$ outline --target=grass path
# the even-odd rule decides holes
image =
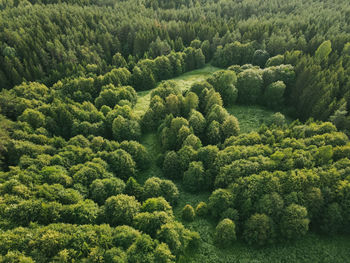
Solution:
[[[210,65],[207,65],[203,68],[191,71],[181,75],[181,76],[171,79],[172,80],[176,82],[181,91],[183,91],[189,89],[193,83],[203,80],[204,80],[214,72],[219,70],[219,68],[214,67]],[[148,91],[143,91],[137,92],[138,96],[138,99],[136,104],[134,108],[134,112],[139,116],[141,117],[146,111],[149,105],[150,99],[150,94],[152,90],[146,90]]]
[[[138,176],[138,182],[142,184],[149,178],[154,177],[158,177],[165,180],[162,170],[157,166],[156,161],[158,154],[162,153],[157,133],[148,133],[143,135],[142,136],[140,142],[146,149],[147,150],[150,157],[150,168],[145,171],[141,172]]]

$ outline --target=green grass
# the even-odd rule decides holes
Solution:
[[[184,257],[181,262],[222,263],[231,263],[235,262],[244,263],[314,263],[318,262],[331,263],[341,263],[350,262],[349,238],[340,236],[334,237],[323,237],[313,234],[309,234],[295,242],[285,242],[261,248],[251,247],[238,240],[230,249],[219,249],[212,244],[212,238],[213,228],[203,223],[201,218],[196,224],[205,230],[200,233],[203,241],[198,252],[189,256]],[[203,240],[203,235],[208,240],[207,242]]]
[[[253,131],[257,131],[262,124],[265,123],[270,123],[272,119],[272,117],[275,112],[261,106],[253,105],[255,106],[239,105],[235,105],[230,107],[226,108],[229,113],[233,115],[238,119],[241,133],[247,133]],[[292,121],[288,118],[287,119],[287,123],[288,122]]]
[[[193,83],[204,80],[210,76],[211,74],[220,69],[207,64],[204,68],[199,69],[188,72],[178,77],[171,79],[177,83],[177,85],[181,91],[184,91],[190,88]],[[143,91],[137,92],[138,96],[138,99],[136,104],[134,108],[134,112],[140,117],[145,113],[149,105],[150,99],[150,94],[152,90],[146,90],[148,91]]]
[[[154,177],[158,177],[164,179],[166,179],[165,178],[162,171],[156,164],[156,160],[157,156],[161,153],[161,148],[158,137],[156,133],[148,133],[142,135],[140,142],[146,149],[147,150],[150,157],[150,165],[149,169],[138,174],[137,178],[138,182],[142,184],[149,178]]]

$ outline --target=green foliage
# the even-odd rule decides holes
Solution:
[[[176,204],[177,201],[179,196],[179,192],[176,186],[172,181],[168,180],[163,180],[157,177],[150,177],[152,178],[147,179],[145,183],[144,182],[143,192],[144,198],[159,197],[164,197],[168,202],[172,204]]]
[[[282,55],[276,55],[276,56],[269,58],[266,63],[266,67],[278,66],[284,64],[284,56]]]
[[[234,222],[227,218],[226,218],[219,222],[220,223],[216,226],[215,233],[215,237],[214,239],[216,244],[221,247],[230,247],[232,244],[236,239],[236,233],[235,226]]]
[[[245,104],[256,104],[260,99],[262,95],[262,91],[263,79],[260,72],[256,70],[251,69],[247,69],[249,70],[244,71],[238,75],[237,79],[238,99],[239,102]]]
[[[106,200],[104,210],[104,216],[107,222],[114,226],[119,225],[125,224],[129,224],[132,222],[133,218],[139,211],[141,206],[139,202],[135,198],[135,197],[122,194],[118,194],[120,195],[110,197]]]
[[[238,93],[238,92],[235,86],[236,86],[237,80],[236,74],[232,71],[228,70],[221,70],[223,71],[218,71],[213,74],[207,81],[213,86],[216,91],[220,93],[220,94],[223,99],[225,105],[231,105],[235,103],[237,99]]]
[[[108,153],[102,153],[102,155],[106,160],[108,164],[111,171],[118,177],[125,179],[129,178],[130,176],[134,176],[136,172],[136,164],[131,155],[127,152],[121,149],[112,152],[107,154]]]
[[[191,192],[195,192],[202,191],[208,188],[208,180],[206,176],[202,162],[191,162],[188,169],[184,174],[183,179],[183,183],[186,189]]]
[[[205,202],[201,202],[197,205],[196,210],[195,212],[197,216],[203,217],[207,216],[208,212],[208,207],[206,203]]]
[[[129,120],[120,115],[116,118],[114,120],[112,124],[112,130],[114,138],[119,141],[128,140],[135,140],[139,139],[141,135],[141,131],[139,123],[135,120]]]
[[[282,234],[285,238],[292,239],[305,235],[308,230],[309,226],[309,220],[307,217],[307,209],[304,207],[295,204],[291,204],[285,209],[281,224],[281,230]]]
[[[270,217],[264,214],[254,214],[246,222],[243,235],[245,240],[250,244],[253,244],[261,246],[271,243],[274,241],[275,233],[273,222]]]
[[[191,205],[187,204],[182,210],[182,219],[186,221],[193,221],[195,217],[195,211]]]
[[[317,49],[315,53],[315,58],[320,62],[321,62],[328,58],[329,55],[332,51],[332,46],[331,41],[327,40],[328,41],[324,41]]]
[[[221,130],[222,128],[222,133],[224,137],[224,138],[228,138],[232,136],[237,136],[239,133],[240,132],[239,123],[236,117],[232,116],[230,116],[226,118],[222,125]]]
[[[162,225],[160,230],[158,231],[157,236],[159,240],[168,244],[169,248],[173,254],[177,256],[183,253],[187,250],[192,251],[197,247],[199,239],[198,233],[189,230],[184,227],[181,223],[177,222],[173,222]]]
[[[270,56],[268,52],[265,50],[256,50],[254,53],[253,57],[252,64],[257,65],[262,68],[264,67],[266,63]]]
[[[226,44],[224,47],[220,46],[217,49],[214,55],[213,60],[213,65],[223,67],[228,67],[228,66],[237,64],[240,65],[246,64],[252,62],[253,57],[254,53],[254,48],[252,44],[253,43],[249,43],[243,44],[236,41],[235,42]]]
[[[90,193],[91,199],[101,205],[105,202],[106,199],[112,196],[115,196],[124,192],[125,186],[125,184],[121,179],[117,178],[109,178],[105,179],[97,179],[93,181],[90,187]]]
[[[267,107],[274,109],[277,109],[283,106],[284,104],[284,97],[283,97],[286,87],[286,86],[282,81],[278,81],[269,85],[266,89],[264,93],[264,101]]]
[[[222,212],[223,212],[229,208],[233,203],[234,199],[231,193],[228,191],[224,189],[216,189],[209,198],[209,200],[208,207],[211,213],[211,214],[214,218],[218,218]]]

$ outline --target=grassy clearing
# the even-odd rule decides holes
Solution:
[[[313,234],[309,234],[297,242],[283,243],[261,248],[250,247],[242,242],[236,242],[232,248],[226,249],[217,249],[212,243],[212,235],[205,232],[213,233],[214,229],[212,227],[203,225],[203,220],[199,220],[197,223],[204,233],[200,233],[202,238],[207,238],[208,241],[203,241],[198,253],[183,258],[180,262],[223,263],[231,263],[235,262],[244,263],[312,263],[316,262],[331,263],[337,263],[350,262],[349,238],[339,236],[330,238],[331,237],[323,237]]]
[[[253,105],[255,106],[239,105],[235,105],[228,108],[226,108],[229,113],[235,116],[238,120],[240,125],[240,129],[241,133],[247,133],[249,132],[258,130],[260,126],[264,123],[268,123],[271,122],[273,114],[276,113],[273,111],[268,109],[261,106]],[[287,122],[290,122],[291,120],[287,118]]]
[[[137,178],[139,183],[143,184],[148,178],[154,177],[158,177],[164,179],[165,179],[162,171],[156,164],[156,160],[157,156],[161,153],[161,147],[159,143],[158,137],[156,133],[147,133],[142,136],[140,142],[147,150],[150,158],[150,165],[149,169],[138,174]]]
[[[178,77],[171,79],[172,80],[176,82],[181,91],[184,91],[190,88],[192,84],[199,81],[204,80],[211,75],[211,74],[220,69],[207,64],[204,68],[199,69],[188,72]],[[149,105],[150,100],[150,96],[151,90],[146,90],[148,91],[141,91],[137,93],[138,95],[138,99],[137,103],[134,108],[134,112],[139,116],[141,117],[146,111]]]

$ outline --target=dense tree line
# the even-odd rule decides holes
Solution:
[[[116,68],[125,67],[133,74],[128,83],[137,90],[154,88],[156,82],[175,76],[192,69],[201,67],[205,62],[211,61],[215,65],[222,67],[234,65],[254,64],[262,68],[290,64],[296,67],[296,83],[286,87],[284,98],[286,103],[295,109],[288,112],[303,120],[313,117],[325,121],[332,119],[339,129],[349,130],[349,95],[347,90],[349,65],[348,53],[350,37],[347,18],[350,11],[342,0],[336,3],[323,5],[321,1],[292,1],[277,4],[271,1],[254,0],[249,2],[211,1],[146,1],[130,0],[113,3],[88,1],[68,1],[64,4],[53,1],[2,1],[1,20],[6,22],[0,27],[0,89],[10,88],[25,81],[40,81],[50,86],[60,79],[70,76],[87,78],[102,75]],[[283,89],[281,85],[273,84],[269,89],[268,95],[274,95]],[[321,15],[328,19],[317,19]],[[77,97],[84,96],[78,92]],[[259,12],[254,6],[259,6]]]

